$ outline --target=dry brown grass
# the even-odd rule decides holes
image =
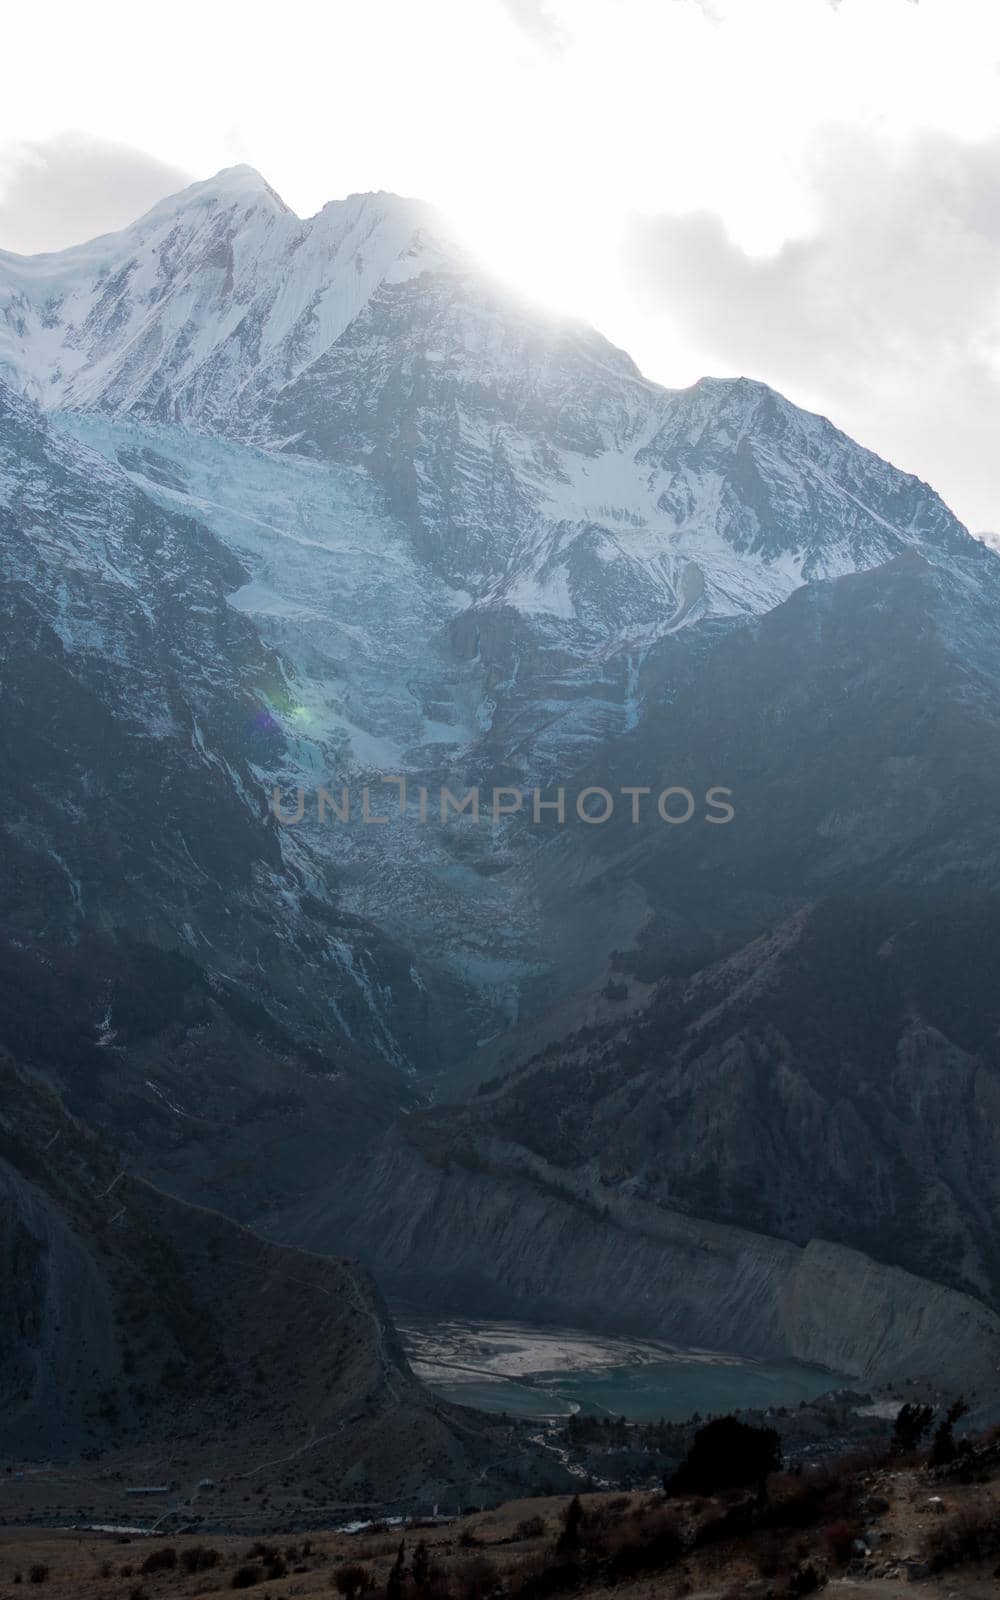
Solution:
[[[957,1509],[942,1517],[938,1523],[927,1531],[924,1542],[924,1551],[933,1571],[951,1569],[965,1564],[983,1562],[1000,1554],[1000,1500],[993,1492],[973,1491]]]

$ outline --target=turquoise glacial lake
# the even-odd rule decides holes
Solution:
[[[483,1410],[539,1419],[565,1417],[573,1413],[597,1417],[623,1415],[632,1421],[685,1420],[697,1412],[704,1416],[742,1409],[793,1407],[845,1384],[843,1375],[794,1362],[760,1363],[722,1352],[680,1349],[653,1341],[600,1336],[576,1330],[541,1328],[515,1323],[407,1319],[405,1312],[400,1315],[401,1330],[413,1369],[441,1397]]]

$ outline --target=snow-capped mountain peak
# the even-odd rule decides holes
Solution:
[[[181,213],[194,207],[227,206],[252,206],[265,204],[289,216],[295,215],[258,170],[248,164],[239,164],[221,170],[210,178],[194,182],[183,190],[160,201],[124,232],[142,228],[143,224],[155,218]]]
[[[48,407],[96,409],[246,432],[246,387],[272,389],[294,378],[337,340],[389,273],[400,279],[446,262],[448,248],[438,241],[442,226],[429,207],[388,194],[354,195],[326,206],[314,218],[300,220],[253,168],[237,165],[162,201],[127,229],[57,254],[26,258],[0,252],[0,374]]]
[[[253,168],[238,165],[163,201],[129,228],[56,256],[0,258],[0,375],[50,409],[92,411],[142,424],[170,424],[314,461],[363,470],[412,534],[419,557],[478,613],[513,612],[582,649],[629,656],[700,618],[763,613],[805,582],[878,565],[908,548],[962,548],[969,537],[933,492],[758,382],[707,378],[681,392],[645,381],[628,356],[587,327],[539,312],[469,261],[431,206],[382,191],[334,200],[309,219],[297,218]]]

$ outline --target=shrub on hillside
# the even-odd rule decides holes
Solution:
[[[892,1441],[893,1454],[904,1455],[913,1453],[918,1447],[930,1428],[933,1417],[933,1408],[929,1405],[907,1402],[902,1406],[895,1419]]]
[[[544,1517],[540,1515],[536,1515],[520,1521],[517,1526],[517,1535],[519,1539],[525,1539],[543,1537],[546,1532],[546,1523]]]
[[[972,1561],[981,1560],[1000,1552],[1000,1506],[992,1497],[980,1496],[937,1523],[927,1534],[925,1541],[925,1552],[932,1570],[938,1571]]]
[[[806,1474],[783,1473],[775,1476],[768,1483],[769,1503],[766,1515],[769,1526],[799,1528],[813,1527],[820,1522],[827,1523],[852,1515],[854,1495],[851,1479],[841,1474],[839,1468],[820,1467]]]
[[[969,1410],[968,1403],[962,1398],[958,1398],[950,1407],[935,1431],[929,1457],[930,1466],[942,1466],[951,1463],[958,1456],[960,1448],[956,1443],[954,1437],[954,1427]]]
[[[334,1575],[334,1583],[337,1590],[347,1600],[354,1600],[357,1595],[370,1587],[370,1576],[368,1570],[357,1562],[344,1565],[338,1568]]]
[[[680,1467],[664,1484],[666,1492],[672,1495],[710,1495],[727,1489],[753,1487],[762,1492],[768,1475],[779,1470],[781,1463],[781,1442],[777,1430],[752,1426],[730,1416],[714,1420],[698,1430]]]
[[[497,1566],[485,1556],[479,1555],[465,1562],[457,1574],[456,1590],[461,1600],[485,1600],[499,1587],[499,1576]]]
[[[585,1520],[585,1515],[579,1495],[575,1495],[567,1506],[564,1515],[563,1526],[556,1544],[556,1553],[565,1558],[572,1558],[580,1548],[582,1531]]]
[[[149,1554],[143,1563],[141,1569],[142,1573],[149,1574],[176,1569],[178,1560],[176,1550],[172,1547],[164,1547]]]
[[[786,1591],[791,1600],[814,1593],[825,1585],[825,1579],[810,1561],[797,1567],[790,1576]]]
[[[823,1531],[823,1542],[829,1561],[838,1566],[846,1565],[853,1553],[854,1541],[861,1536],[862,1529],[859,1523],[849,1518],[841,1517],[831,1522]]]
[[[212,1548],[201,1546],[192,1546],[181,1552],[181,1563],[185,1573],[192,1574],[210,1570],[217,1566],[221,1560],[220,1552]]]
[[[607,1565],[609,1580],[619,1582],[644,1572],[661,1571],[678,1563],[684,1552],[684,1542],[676,1520],[671,1511],[661,1505],[627,1518],[607,1532],[606,1541],[609,1554]]]

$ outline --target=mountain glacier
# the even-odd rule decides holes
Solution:
[[[982,818],[960,799],[954,838],[944,838],[945,761],[920,763],[916,728],[950,752],[949,700],[957,686],[981,708],[999,677],[992,621],[995,555],[971,537],[934,492],[758,382],[714,379],[667,391],[591,328],[541,312],[472,262],[431,207],[384,193],[350,196],[301,221],[250,168],[235,168],[163,202],[124,231],[51,256],[0,255],[0,534],[8,647],[2,680],[11,800],[0,828],[5,864],[5,992],[36,983],[62,999],[117,1133],[177,1189],[256,1215],[293,1206],[335,1152],[378,1137],[418,1100],[517,1065],[576,1031],[655,1009],[670,964],[723,955],[832,889],[905,878],[904,846],[940,882],[968,876]],[[534,827],[523,814],[493,824],[419,819],[421,786],[736,785],[739,829]],[[278,823],[270,794],[372,783],[406,776],[412,799],[378,827]],[[838,758],[814,727],[848,741],[873,706],[880,740],[847,775],[850,797],[837,806],[823,789]],[[129,1017],[118,969],[184,995],[180,1011],[153,1029]],[[894,846],[878,816],[887,783],[902,829]]]
[[[765,613],[807,581],[873,567],[910,548],[936,559],[967,544],[965,532],[933,493],[758,383],[706,380],[683,392],[646,382],[629,358],[587,327],[545,316],[471,263],[430,208],[389,194],[352,196],[301,222],[251,168],[234,168],[163,202],[125,231],[58,254],[27,259],[0,253],[0,374],[81,438],[123,464],[148,492],[202,519],[249,564],[251,579],[235,603],[252,613],[301,678],[302,703],[323,746],[320,765],[421,769],[476,746],[528,778],[552,776],[637,721],[646,667],[660,642],[701,622]]]

